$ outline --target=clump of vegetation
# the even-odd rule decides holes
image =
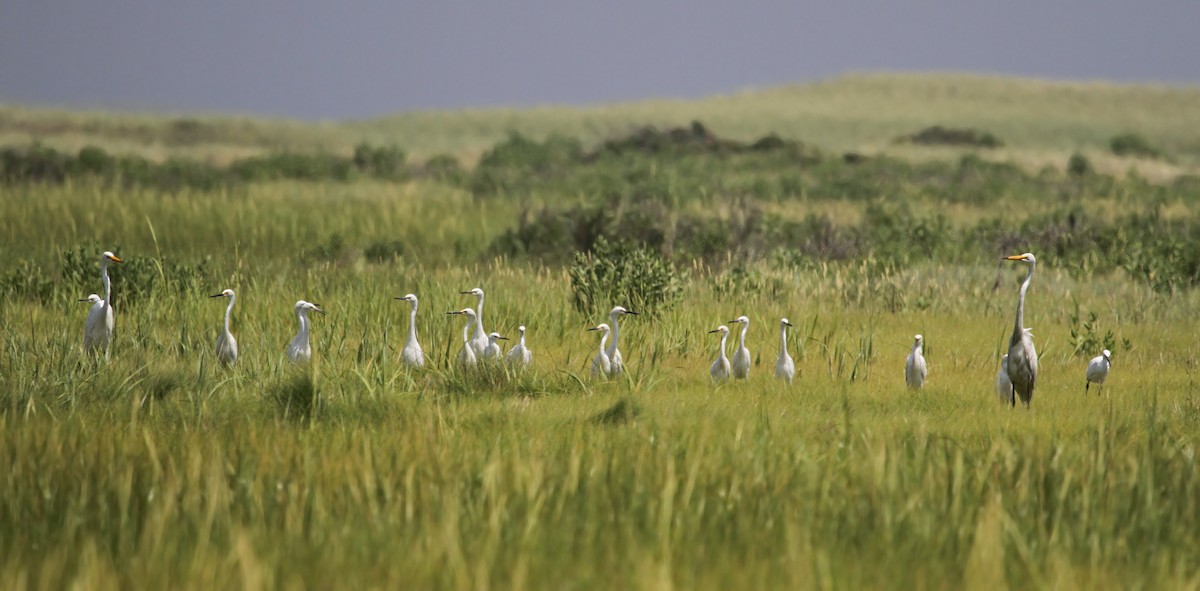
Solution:
[[[1163,157],[1164,153],[1159,149],[1151,144],[1149,140],[1140,134],[1130,132],[1117,135],[1111,138],[1109,143],[1110,149],[1114,155],[1125,157],[1133,157],[1151,159],[1158,159]]]
[[[1090,161],[1082,154],[1077,152],[1072,154],[1068,161],[1067,168],[1068,174],[1073,177],[1081,177],[1092,173],[1093,171]]]
[[[39,265],[29,260],[24,260],[0,277],[0,293],[6,299],[25,299],[47,304],[53,299],[55,283],[47,277]],[[87,294],[81,294],[77,297],[82,297]]]
[[[575,308],[583,314],[605,313],[613,305],[625,305],[649,313],[664,311],[674,306],[682,296],[684,275],[677,271],[674,264],[647,249],[633,246],[627,243],[611,243],[600,236],[591,252],[576,252],[569,272]]]
[[[396,240],[383,240],[370,243],[363,249],[363,256],[369,261],[375,263],[382,263],[391,262],[399,259],[403,256],[405,249],[403,242]]]
[[[960,146],[984,148],[988,149],[1002,147],[1004,143],[990,132],[972,129],[950,128],[939,126],[932,126],[915,133],[897,138],[896,143],[910,143],[922,145]]]

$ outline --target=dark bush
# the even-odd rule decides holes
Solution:
[[[652,251],[625,243],[611,243],[600,237],[592,252],[576,252],[569,271],[576,309],[586,315],[604,314],[614,305],[624,305],[651,314],[669,309],[677,303],[682,294],[684,278],[671,263]]]
[[[948,128],[940,126],[932,126],[910,135],[899,137],[896,141],[900,143],[910,143],[924,145],[934,145],[963,146],[985,148],[997,148],[1003,146],[1002,142],[990,132],[967,129]]]
[[[394,146],[372,146],[364,142],[355,147],[353,158],[354,166],[360,171],[371,176],[384,179],[401,180],[407,176],[406,165],[406,155],[404,151]]]
[[[1113,154],[1123,157],[1134,157],[1152,159],[1162,158],[1164,154],[1162,151],[1155,147],[1143,136],[1139,134],[1130,132],[1115,136],[1110,139],[1110,148]]]
[[[1092,167],[1089,160],[1081,154],[1077,152],[1072,154],[1068,162],[1067,169],[1068,173],[1074,177],[1080,177],[1088,175],[1092,173]]]
[[[368,244],[364,249],[363,254],[366,259],[371,262],[378,263],[392,262],[401,258],[405,251],[403,243],[397,240],[389,241],[378,241]]]

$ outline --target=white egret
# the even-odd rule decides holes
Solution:
[[[1010,405],[1014,404],[1013,399],[1014,395],[1013,384],[1009,378],[1006,369],[1009,355],[1005,354],[1001,359],[999,369],[996,376],[995,388],[997,396],[1002,403]]]
[[[489,335],[485,330],[482,320],[482,316],[484,303],[484,293],[482,289],[477,287],[467,291],[459,292],[464,295],[474,295],[477,299],[477,305],[473,315],[475,324],[474,335],[470,341],[476,357],[481,357],[485,356],[485,351],[489,343]]]
[[[592,363],[591,370],[593,377],[598,376],[606,376],[612,373],[612,367],[611,359],[606,350],[605,345],[611,330],[609,325],[603,323],[586,330],[591,331],[602,331],[602,336],[600,342],[599,350]]]
[[[104,294],[103,298],[99,300],[99,306],[93,305],[85,324],[85,332],[83,346],[85,352],[92,354],[102,352],[108,358],[115,322],[111,296],[111,284],[108,272],[108,265],[110,261],[120,263],[124,262],[111,252],[105,251],[101,256],[101,271]]]
[[[926,362],[922,353],[923,343],[923,339],[922,335],[918,334],[914,336],[914,344],[912,350],[906,359],[905,370],[905,380],[908,387],[914,389],[918,389],[922,388],[926,378],[927,372]]]
[[[1032,252],[1019,255],[1008,256],[1003,260],[1018,261],[1028,263],[1029,270],[1020,288],[1016,312],[1014,329],[1010,340],[1006,372],[1012,383],[1016,396],[1029,409],[1036,382],[1038,366],[1036,350],[1030,334],[1023,329],[1023,319],[1026,294],[1036,269],[1036,260]],[[1011,403],[1015,406],[1015,397]]]
[[[611,325],[611,331],[612,339],[608,346],[606,353],[611,363],[609,371],[612,375],[620,374],[623,370],[623,358],[618,348],[619,330],[619,317],[625,315],[639,315],[634,311],[628,310],[620,306],[616,306],[610,311],[609,318]]]
[[[781,337],[781,347],[779,356],[776,363],[776,369],[775,374],[777,378],[785,379],[791,385],[795,375],[795,365],[793,360],[788,351],[787,344],[787,329],[793,326],[786,318],[782,318],[780,323]]]
[[[730,330],[726,325],[721,325],[708,333],[720,333],[721,337],[717,356],[710,368],[710,375],[713,380],[717,382],[721,382],[725,381],[729,378],[731,371],[731,366],[730,361],[726,355],[726,346]]]
[[[310,361],[312,356],[312,349],[310,343],[310,327],[308,317],[308,311],[314,311],[321,314],[326,314],[318,305],[300,299],[293,307],[298,319],[299,328],[297,333],[289,343],[286,350],[287,357],[294,363],[306,363]]]
[[[1092,359],[1089,364],[1086,371],[1085,395],[1087,393],[1091,383],[1098,383],[1098,393],[1102,388],[1108,373],[1111,362],[1111,354],[1109,350],[1105,349],[1102,354]]]
[[[216,340],[215,348],[217,359],[222,365],[229,367],[236,363],[238,355],[238,348],[236,340],[230,330],[231,314],[236,299],[235,292],[231,289],[225,289],[221,293],[210,296],[210,298],[224,297],[229,299],[225,314],[223,330]]]
[[[88,353],[92,352],[88,336],[99,331],[99,327],[105,316],[105,302],[98,294],[90,294],[87,298],[77,300],[80,302],[90,302],[92,305],[88,313],[85,324],[84,351]],[[111,310],[108,315],[111,317]]]
[[[531,365],[532,361],[532,351],[526,347],[526,327],[522,325],[518,327],[520,335],[518,344],[509,351],[507,358],[508,364],[512,367],[522,369]]]
[[[401,359],[404,364],[413,368],[424,368],[424,356],[423,351],[418,341],[416,321],[416,317],[419,305],[418,299],[416,295],[410,293],[402,297],[395,297],[396,300],[412,302],[410,314],[410,322],[407,340],[401,352]]]
[[[735,379],[748,379],[752,362],[750,352],[745,343],[750,321],[748,317],[744,315],[728,322],[742,324],[742,328],[740,334],[739,345],[734,354],[732,361],[732,372]]]
[[[448,314],[455,315],[463,315],[467,317],[463,332],[463,346],[457,357],[460,367],[467,368],[472,368],[476,366],[477,362],[477,357],[470,334],[470,330],[472,326],[476,321],[476,312],[469,308],[465,308],[459,311],[448,312]]]
[[[484,351],[484,358],[490,361],[499,361],[503,358],[502,349],[498,341],[501,340],[510,340],[506,337],[502,336],[497,332],[493,332],[488,335],[489,339],[488,344]]]

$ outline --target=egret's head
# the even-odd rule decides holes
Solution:
[[[791,327],[793,326],[786,317],[782,318],[781,319],[781,325]]]
[[[485,292],[480,288],[477,287],[467,291],[461,291],[460,293],[464,295],[473,295],[477,297],[483,297]]]
[[[508,338],[503,336],[496,332],[489,333],[489,341],[494,344],[498,340],[508,340]]]
[[[921,345],[923,342],[923,336],[920,334],[918,334],[914,336],[914,345]]]
[[[474,319],[476,315],[474,310],[469,308],[465,308],[461,310],[448,312],[447,314],[458,315],[465,315],[470,319]]]
[[[716,329],[709,331],[709,334],[716,333],[721,333],[722,335],[726,335],[731,331],[728,327],[724,325],[719,325]]]
[[[224,297],[231,298],[235,295],[233,289],[225,289],[220,293],[210,296],[212,298]]]
[[[748,317],[743,315],[727,322],[734,323],[749,324],[750,321]]]
[[[90,294],[87,298],[81,299],[80,298],[79,302],[89,302],[94,304],[101,303],[103,300],[96,294]]]
[[[1031,253],[1027,253],[1005,257],[1005,260],[1026,262],[1027,263],[1032,263],[1036,262],[1035,256]]]
[[[608,324],[602,323],[594,327],[587,329],[589,331],[600,331],[606,334],[610,332],[610,328]]]
[[[625,314],[632,315],[638,315],[638,313],[632,310],[628,310],[621,306],[616,306],[610,311],[609,318],[615,318]]]
[[[123,263],[123,260],[118,257],[110,251],[105,251],[102,255],[102,259],[105,260],[112,261],[118,263]]]
[[[319,304],[312,303],[302,300],[298,300],[295,305],[294,308],[296,312],[305,312],[312,311],[325,314],[325,311],[321,309]]]
[[[519,332],[523,335],[526,331],[526,327],[524,325],[520,325],[518,328]]]
[[[410,293],[404,296],[395,298],[396,300],[407,301],[417,303],[418,299],[416,295]]]
[[[1107,360],[1111,362],[1111,352],[1106,349],[1102,351],[1102,356]]]

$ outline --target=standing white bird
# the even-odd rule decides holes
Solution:
[[[461,368],[474,368],[477,364],[477,357],[470,334],[470,330],[476,319],[476,315],[475,311],[469,308],[465,308],[459,311],[448,312],[448,314],[457,315],[463,315],[467,317],[463,332],[463,346],[458,355],[457,359]]]
[[[905,380],[908,387],[914,389],[918,389],[922,388],[926,378],[927,372],[926,362],[922,353],[923,343],[923,339],[922,335],[918,334],[914,336],[914,344],[912,350],[906,359],[905,372]]]
[[[498,340],[510,340],[506,337],[502,336],[496,332],[489,333],[489,341],[484,353],[484,358],[490,362],[498,362],[503,359],[502,350]]]
[[[592,361],[591,372],[593,377],[600,376],[608,376],[611,372],[611,359],[606,350],[605,345],[611,330],[609,325],[603,323],[586,330],[591,331],[601,331],[602,335],[600,342],[599,351]]]
[[[98,294],[89,294],[87,298],[79,299],[78,302],[90,302],[92,305],[89,310],[85,325],[85,332],[84,349],[85,353],[91,353],[90,344],[88,340],[88,335],[92,333],[100,330],[99,325],[102,323],[105,316],[105,302]],[[111,310],[108,315],[111,319]]]
[[[523,369],[531,365],[532,361],[532,351],[526,347],[526,327],[522,325],[518,328],[520,335],[518,345],[513,347],[508,354],[507,359],[509,365],[514,368]]]
[[[1111,354],[1109,350],[1105,349],[1102,354],[1092,359],[1089,364],[1086,371],[1085,395],[1087,393],[1091,383],[1098,383],[1098,394],[1102,388],[1108,373],[1111,362]]]
[[[1035,389],[1038,367],[1037,353],[1031,337],[1023,328],[1023,319],[1026,294],[1035,271],[1036,260],[1032,252],[1019,255],[1008,256],[1003,260],[1018,261],[1028,263],[1029,270],[1020,288],[1014,327],[1010,341],[1006,372],[1013,385],[1016,396],[1012,403],[1015,407],[1015,398],[1018,397],[1028,410]]]
[[[229,367],[235,364],[238,356],[238,349],[237,342],[230,330],[232,308],[235,304],[235,292],[231,289],[225,289],[221,293],[210,296],[210,298],[224,297],[229,299],[225,314],[223,330],[216,340],[215,350],[218,361],[225,367]]]
[[[781,347],[779,356],[776,363],[776,378],[784,379],[791,385],[795,375],[795,365],[793,360],[788,351],[787,344],[787,329],[793,326],[786,318],[782,318],[780,323],[781,337]]]
[[[1000,359],[1000,366],[996,376],[995,388],[997,396],[1002,403],[1010,405],[1014,404],[1013,400],[1014,394],[1013,385],[1007,374],[1008,355],[1006,354]]]
[[[401,359],[404,364],[413,368],[424,368],[424,354],[418,340],[417,332],[416,317],[419,305],[418,299],[416,295],[410,293],[402,297],[395,297],[396,300],[411,302],[410,321],[408,334],[406,343],[401,352]]]
[[[724,382],[729,378],[731,371],[731,366],[730,361],[726,355],[726,346],[730,330],[726,325],[721,325],[708,333],[720,333],[721,337],[717,356],[710,368],[710,375],[713,380],[717,382]]]
[[[610,311],[609,318],[611,325],[611,331],[612,339],[608,346],[606,352],[611,364],[608,372],[613,375],[620,374],[623,370],[623,358],[618,348],[619,330],[619,317],[625,315],[638,315],[636,311],[628,310],[620,306],[616,306]]]
[[[110,261],[120,263],[124,262],[111,252],[105,251],[101,256],[101,272],[104,291],[104,296],[99,302],[99,306],[93,305],[85,324],[85,332],[83,346],[85,352],[92,354],[103,353],[107,360],[115,323],[111,295],[111,284],[108,272],[108,265]]]
[[[310,328],[308,316],[308,311],[314,311],[321,314],[325,314],[318,304],[310,303],[301,299],[293,306],[298,319],[299,328],[297,333],[289,343],[286,350],[287,357],[294,363],[308,363],[312,357],[312,349],[310,343]]]
[[[474,336],[471,339],[471,345],[477,358],[485,356],[485,351],[489,343],[489,334],[485,331],[482,319],[484,300],[484,291],[479,287],[466,291],[459,292],[464,295],[474,295],[477,299],[477,305],[473,315],[475,324]]]
[[[735,379],[747,379],[749,375],[752,362],[750,352],[745,343],[750,321],[748,317],[744,315],[728,322],[742,324],[739,341],[739,345],[734,354],[732,360],[732,372]]]

